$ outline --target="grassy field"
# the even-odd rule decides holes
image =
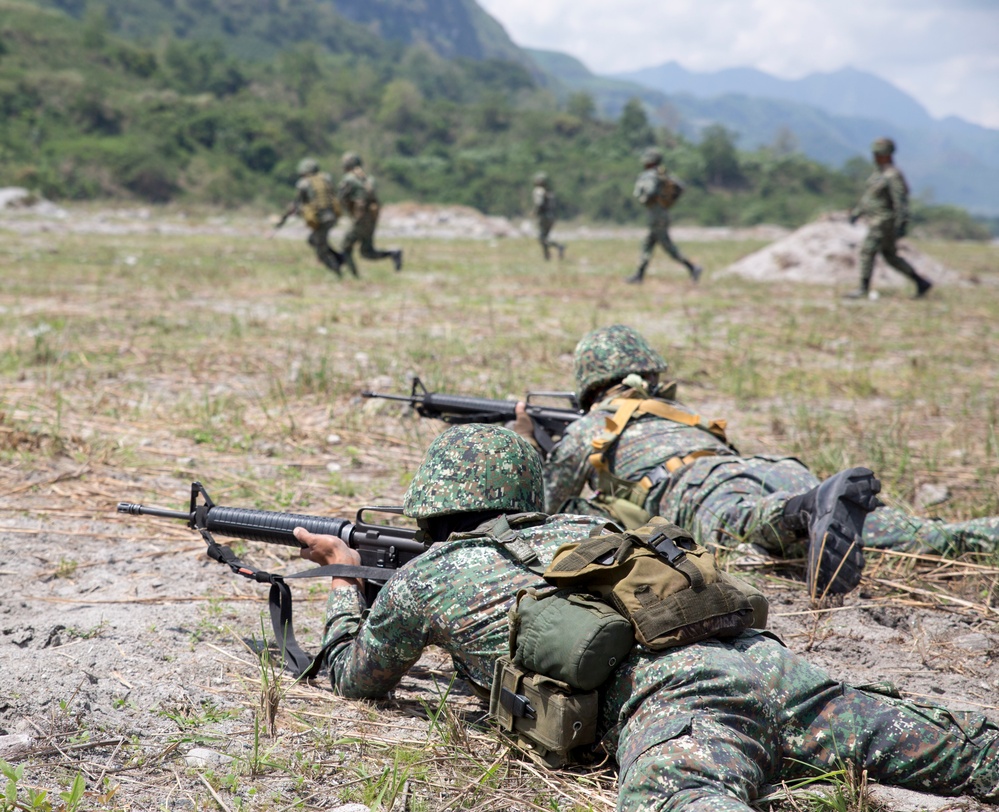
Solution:
[[[424,450],[444,424],[415,418],[398,404],[361,399],[362,389],[406,393],[415,374],[432,390],[505,398],[536,389],[572,389],[571,351],[585,330],[619,321],[637,327],[668,358],[683,399],[709,418],[727,418],[729,435],[742,452],[794,454],[821,476],[851,465],[870,465],[885,483],[886,502],[911,507],[922,484],[946,485],[951,495],[932,514],[955,519],[999,514],[999,392],[996,385],[999,327],[999,245],[931,243],[919,245],[968,279],[968,285],[936,288],[924,302],[891,291],[875,302],[843,302],[838,289],[817,285],[782,287],[713,276],[762,244],[732,241],[683,244],[706,268],[700,286],[691,285],[684,270],[658,254],[644,286],[624,285],[637,251],[632,239],[576,240],[563,263],[544,263],[533,240],[405,240],[406,267],[396,275],[388,263],[359,263],[362,280],[338,280],[319,266],[303,242],[272,238],[252,221],[218,215],[163,222],[163,233],[74,233],[0,224],[0,509],[6,523],[73,521],[114,535],[117,499],[183,508],[193,479],[202,480],[218,503],[350,517],[361,504],[399,502]],[[527,766],[511,769],[478,732],[470,734],[454,711],[423,707],[436,744],[383,747],[364,742],[381,717],[365,706],[285,683],[282,707],[298,707],[260,756],[257,726],[250,731],[246,769],[184,776],[148,761],[148,782],[182,780],[197,809],[330,808],[313,799],[349,746],[365,757],[339,797],[387,810],[498,809],[605,812],[614,806],[608,777],[553,779]],[[994,607],[999,589],[993,573],[966,588],[964,597]],[[256,667],[236,702],[256,702],[267,693],[267,667]],[[145,809],[108,789],[77,808]],[[217,616],[227,612],[216,591],[200,612],[199,628],[218,629]],[[440,805],[407,797],[409,780],[439,791]],[[37,784],[71,791],[67,774],[41,769]],[[346,714],[357,726],[348,741],[329,732]],[[55,577],[71,577],[78,562],[67,552]],[[312,617],[321,614],[323,587],[309,592]],[[203,710],[190,724],[208,729],[220,721]],[[274,781],[298,781],[278,802]],[[244,601],[262,599],[260,591],[246,587]],[[131,527],[133,539],[150,527]],[[185,727],[184,743],[198,738]]]

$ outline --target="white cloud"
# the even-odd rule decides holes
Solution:
[[[602,0],[479,0],[480,5],[502,22],[518,44],[563,51],[581,59],[593,71],[604,74],[643,68],[675,60],[691,70],[705,71],[748,65],[788,79],[850,66],[879,75],[916,97],[935,116],[954,114],[999,129],[999,1],[982,0],[850,0],[711,0],[709,13],[703,0],[617,0],[612,4]]]

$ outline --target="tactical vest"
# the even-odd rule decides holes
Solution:
[[[613,396],[595,406],[597,410],[614,411],[614,415],[606,417],[606,431],[591,442],[596,451],[587,458],[597,476],[597,494],[590,500],[570,499],[559,509],[567,512],[582,508],[579,502],[585,502],[602,514],[611,516],[627,529],[634,529],[647,523],[653,515],[647,503],[651,491],[679,469],[699,458],[718,454],[713,450],[700,450],[684,456],[670,458],[637,481],[628,480],[614,474],[610,468],[609,459],[631,418],[649,414],[673,422],[702,429],[729,446],[725,432],[726,420],[705,421],[698,415],[691,414],[660,398],[646,398],[632,389],[629,394]]]
[[[323,173],[315,173],[307,178],[310,191],[309,199],[301,208],[301,214],[307,225],[314,230],[321,225],[320,213],[324,211],[332,211],[335,215],[339,215],[339,206],[336,199],[334,188],[328,176]]]
[[[374,178],[367,175],[361,167],[357,167],[350,171],[359,182],[364,194],[363,199],[358,199],[351,195],[347,203],[351,217],[355,220],[368,216],[377,214],[380,208],[380,204],[377,196]]]
[[[682,184],[676,179],[671,176],[666,168],[661,165],[657,168],[657,182],[656,193],[653,199],[655,204],[663,208],[669,208],[677,201],[683,192],[684,188]]]

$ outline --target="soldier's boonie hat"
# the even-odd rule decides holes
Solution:
[[[345,152],[342,158],[342,167],[345,172],[357,167],[362,166],[362,161],[360,156],[354,152]]]
[[[642,156],[642,162],[644,166],[656,165],[662,162],[663,158],[662,152],[658,148],[650,147],[643,151]]]
[[[540,512],[544,511],[544,488],[541,456],[529,443],[513,431],[495,425],[463,424],[448,429],[431,444],[405,495],[403,505],[405,515],[418,519],[433,518],[457,513],[497,510],[505,513]]]
[[[895,144],[893,140],[887,137],[883,137],[875,140],[872,144],[871,150],[874,155],[885,156],[889,156],[893,154],[895,150]]]
[[[536,173],[533,180],[534,185],[547,186],[549,182],[549,178],[546,172],[541,171]]]
[[[298,175],[302,176],[312,174],[319,171],[319,167],[317,162],[314,158],[306,157],[301,160],[298,165],[297,170]]]
[[[662,373],[669,367],[666,361],[634,328],[618,324],[592,331],[582,338],[575,349],[574,358],[577,397],[582,408],[588,409],[602,390],[622,380],[629,374]]]

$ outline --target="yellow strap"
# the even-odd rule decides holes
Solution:
[[[699,458],[717,456],[717,452],[713,450],[704,449],[692,453],[683,457],[674,457],[667,460],[663,465],[667,470],[671,474],[688,464]]]

